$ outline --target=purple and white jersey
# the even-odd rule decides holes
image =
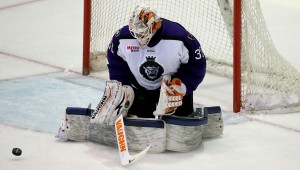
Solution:
[[[160,88],[163,75],[170,74],[174,77],[180,78],[187,88],[187,93],[194,91],[204,78],[206,70],[206,60],[199,43],[195,37],[179,24],[162,18],[162,26],[152,38],[147,47],[142,48],[136,39],[131,35],[127,26],[125,26],[116,32],[109,46],[108,53],[108,67],[111,80],[118,80],[124,85],[132,85],[138,88],[143,88],[149,90],[155,90]]]

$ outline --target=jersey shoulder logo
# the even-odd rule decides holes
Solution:
[[[156,57],[152,56],[147,56],[146,58],[146,62],[145,62],[140,66],[139,71],[142,76],[146,79],[150,81],[154,81],[161,77],[164,71],[163,67],[158,63],[155,61]]]
[[[120,29],[116,31],[114,35],[116,37],[118,37],[120,34]]]
[[[195,40],[195,38],[190,32],[188,35],[188,39],[193,40]]]

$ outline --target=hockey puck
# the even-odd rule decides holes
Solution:
[[[19,148],[13,148],[12,153],[16,156],[20,156],[22,154],[22,150]]]

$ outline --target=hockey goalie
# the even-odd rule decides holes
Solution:
[[[59,136],[64,139],[74,140],[78,141],[83,140],[87,140],[110,145],[114,145],[118,144],[116,136],[118,133],[116,123],[120,116],[124,117],[125,130],[129,149],[136,150],[142,150],[151,144],[150,152],[159,152],[170,150],[184,152],[193,150],[199,146],[203,137],[212,137],[220,135],[223,129],[223,125],[220,107],[194,108],[193,97],[193,93],[204,78],[206,70],[206,59],[198,40],[182,26],[177,23],[164,18],[160,18],[156,12],[148,6],[142,5],[135,8],[129,19],[129,24],[123,27],[116,32],[112,38],[107,52],[108,66],[110,81],[107,81],[104,93],[101,100],[95,110],[88,108],[67,108],[65,120],[62,125]]]

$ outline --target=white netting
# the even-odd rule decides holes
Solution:
[[[178,22],[190,31],[200,42],[208,61],[207,71],[232,78],[233,49],[232,44],[232,3],[229,5],[227,0],[190,0],[186,1],[178,0],[120,0],[116,1],[106,0],[92,0],[92,18],[91,41],[91,63],[93,71],[106,69],[106,64],[105,55],[109,42],[116,31],[123,26],[128,24],[130,15],[135,6],[139,4],[148,4],[156,10],[161,17]],[[255,107],[256,103],[264,103],[263,99],[269,99],[271,98],[262,96],[275,96],[276,99],[282,97],[282,103],[289,103],[279,107],[284,107],[299,104],[299,98],[297,94],[300,90],[300,75],[277,51],[273,44],[265,23],[258,0],[243,0],[242,21],[243,21],[242,30],[242,81],[242,106],[247,109],[268,109],[274,106]],[[291,103],[285,100],[289,98],[285,96],[292,93],[293,95]]]
[[[189,3],[181,0],[122,0],[118,1],[102,0],[92,0],[92,18],[91,41],[91,47],[92,59],[99,58],[96,54],[102,54],[106,52],[109,42],[116,31],[123,26],[128,24],[130,15],[135,6],[139,4],[148,4],[156,10],[160,16],[178,22],[186,28],[200,40],[203,50],[208,58],[215,61],[232,65],[232,46],[230,42],[231,41],[228,35],[217,1],[203,0],[194,0]]]
[[[286,107],[295,106],[300,104],[300,75],[278,52],[274,45],[266,25],[258,0],[253,0],[249,1],[243,1],[242,10],[242,79],[243,95],[242,102],[245,109],[250,110],[273,109],[277,107]]]

